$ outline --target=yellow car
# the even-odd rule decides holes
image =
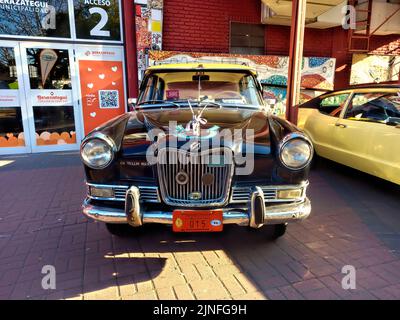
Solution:
[[[400,85],[374,85],[370,86],[355,87],[350,89],[331,92],[313,99],[299,106],[299,115],[298,126],[308,134],[314,145],[316,154],[320,156],[384,179],[400,185]]]

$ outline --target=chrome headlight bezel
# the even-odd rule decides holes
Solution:
[[[299,133],[291,133],[284,137],[282,141],[280,142],[279,147],[279,159],[283,166],[287,168],[288,169],[296,171],[301,170],[307,167],[311,162],[313,158],[314,153],[314,149],[312,143],[308,137],[303,134]],[[285,161],[282,156],[283,154],[283,150],[287,147],[289,143],[295,141],[295,140],[299,140],[304,142],[308,146],[310,150],[310,154],[308,160],[303,163],[299,166],[294,166],[288,165]]]
[[[91,135],[85,139],[84,140],[81,145],[80,152],[80,156],[82,160],[85,165],[92,169],[100,170],[105,168],[110,165],[110,163],[114,160],[114,156],[116,151],[116,147],[114,142],[112,139],[105,135],[101,133],[96,133],[92,135]],[[84,155],[84,151],[87,144],[96,141],[97,141],[104,144],[108,149],[109,154],[110,153],[109,157],[106,162],[105,162],[100,165],[95,165],[94,163],[90,162],[88,158]]]

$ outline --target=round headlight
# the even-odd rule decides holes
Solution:
[[[105,141],[100,139],[95,138],[86,142],[83,146],[81,150],[81,156],[86,165],[92,168],[97,169],[101,169],[106,167],[112,161],[113,157],[113,151],[111,146]]]
[[[283,164],[287,167],[291,169],[301,169],[305,167],[310,163],[313,153],[313,148],[310,143],[303,139],[299,138],[295,138],[285,142],[281,148],[280,153],[280,158]]]

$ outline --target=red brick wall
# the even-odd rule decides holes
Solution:
[[[209,0],[205,1],[187,0],[164,0],[164,28],[163,49],[167,50],[229,53],[229,41],[230,21],[238,22],[259,24],[261,20],[261,0]],[[305,55],[311,56],[330,56],[332,47],[332,30],[306,29],[305,38]],[[288,55],[289,49],[290,27],[269,25],[265,26],[266,54],[277,55]]]
[[[209,0],[205,1],[197,0],[164,0],[163,50],[169,50],[207,52],[229,52],[229,43],[230,21],[234,21],[248,23],[260,23],[261,19],[261,0]]]
[[[290,37],[290,27],[281,26],[275,25],[266,25],[265,29],[266,29],[265,35],[266,49],[266,54],[271,55],[289,55]]]
[[[330,57],[332,52],[332,29],[306,29],[304,39],[304,56],[319,56]],[[266,54],[273,55],[289,55],[290,27],[274,25],[266,25]]]
[[[348,32],[341,27],[337,27],[335,28],[331,28],[332,32],[332,57],[336,59],[335,87],[335,89],[339,89],[347,87],[349,84],[351,70],[352,56],[348,51]]]
[[[123,0],[124,26],[124,40],[126,44],[125,47],[126,64],[127,74],[127,97],[132,98],[137,97],[138,89],[138,76],[137,67],[136,44],[135,23],[135,19],[132,19],[132,12],[134,12],[134,2],[130,0]]]
[[[340,27],[330,29],[332,32],[332,57],[336,58],[335,88],[338,89],[348,87],[350,78],[352,59],[352,53],[348,52],[348,32]],[[400,55],[400,35],[389,35],[385,36],[372,36],[370,40],[370,49],[369,54],[384,55]]]
[[[255,0],[164,0],[164,12],[163,45],[164,50],[225,53],[229,52],[230,21],[259,24],[261,20],[261,0]],[[337,69],[335,77],[335,88],[342,88],[348,86],[350,76],[352,56],[347,50],[347,31],[339,27],[327,29],[305,29],[304,56],[320,56],[333,57],[337,59],[336,65]],[[265,25],[265,54],[274,55],[288,55],[289,49],[290,27],[271,25]],[[376,36],[371,38],[371,53],[378,54],[400,54],[400,35],[391,35],[389,36]]]
[[[164,0],[163,49],[175,51],[192,51],[196,52],[229,53],[229,43],[230,21],[259,24],[261,20],[261,0],[209,0],[205,1],[187,0]],[[305,29],[304,56],[332,56],[333,29]],[[265,54],[274,55],[289,55],[289,49],[290,27],[271,25],[265,25]]]
[[[381,54],[400,55],[400,35],[388,35],[386,36],[374,36],[371,38],[370,47],[371,53],[376,54]]]

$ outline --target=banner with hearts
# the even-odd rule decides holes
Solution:
[[[79,70],[81,93],[81,101],[85,135],[105,122],[125,112],[126,108],[124,88],[124,80],[122,54],[119,53],[117,48],[107,48],[107,53],[102,59],[101,50],[94,51],[92,47],[90,51],[80,50],[86,53],[78,56]],[[120,61],[111,61],[110,56],[118,59]],[[85,52],[96,52],[96,55],[92,54],[89,55]],[[108,53],[114,50],[116,51],[114,55]]]

